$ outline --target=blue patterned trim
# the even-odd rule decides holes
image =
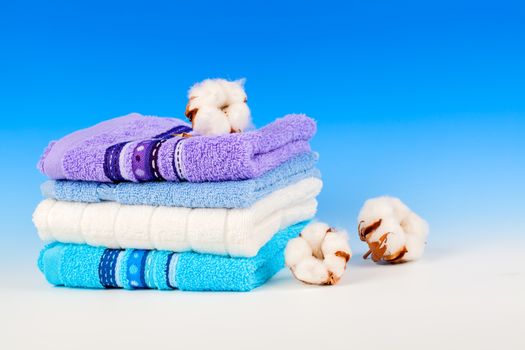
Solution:
[[[103,253],[99,265],[99,275],[100,283],[106,288],[118,288],[119,286],[116,279],[116,270],[117,260],[122,250],[116,249],[106,249]]]
[[[148,250],[133,250],[127,261],[126,272],[127,279],[129,280],[130,287],[134,289],[147,288],[144,274],[146,262],[147,257],[150,251]]]

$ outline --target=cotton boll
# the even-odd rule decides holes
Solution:
[[[309,244],[313,251],[313,255],[318,258],[322,258],[323,256],[321,250],[321,244],[327,232],[331,228],[327,224],[320,222],[313,222],[306,226],[301,233],[301,237]]]
[[[232,129],[236,131],[244,131],[249,127],[250,123],[250,111],[246,103],[242,102],[238,103],[231,104],[224,110],[227,116],[230,123]]]
[[[348,242],[348,238],[345,231],[337,231],[325,224],[316,222],[311,224],[304,228],[299,237],[289,241],[285,251],[285,256],[286,264],[298,280],[311,284],[330,285],[338,282],[345,270],[347,262],[351,256],[351,251]]]
[[[311,256],[304,259],[297,264],[294,268],[293,272],[295,277],[301,281],[312,284],[326,284],[329,279],[329,274],[328,270],[322,261]]]
[[[417,259],[422,256],[426,243],[426,238],[428,234],[428,224],[424,220],[414,213],[402,202],[397,198],[385,196],[367,200],[360,212],[358,219],[359,224],[358,229],[361,240],[366,241],[369,246],[369,250],[364,256],[365,260],[370,254],[375,262],[382,261],[392,263],[398,263]]]
[[[285,261],[287,266],[292,267],[296,265],[300,261],[312,256],[312,250],[308,243],[304,240],[298,237],[291,240],[288,243],[285,250]]]
[[[198,134],[203,135],[222,135],[230,133],[231,128],[229,123],[225,115],[219,110],[215,108],[207,106],[199,108],[192,120],[193,128]]]
[[[245,80],[233,81],[227,81],[223,79],[208,79],[194,85],[189,91],[187,104],[185,114],[192,123],[193,128],[198,134],[205,135],[221,135],[233,132],[241,132],[246,130],[251,124],[251,118],[250,111],[246,103],[247,97],[243,87]],[[200,121],[196,119],[197,115],[201,115]]]

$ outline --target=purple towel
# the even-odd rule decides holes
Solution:
[[[197,136],[182,138],[179,134],[193,131],[188,124],[179,119],[144,116],[136,113],[99,123],[92,127],[75,132],[49,144],[39,162],[38,167],[42,173],[53,179],[62,179],[107,182],[136,181],[188,181],[193,182],[243,180],[257,177],[299,154],[310,151],[309,140],[316,131],[315,121],[304,115],[287,115],[260,129],[254,131],[218,136]]]

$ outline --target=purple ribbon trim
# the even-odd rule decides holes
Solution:
[[[179,125],[170,129],[147,140],[144,140],[138,143],[133,152],[132,159],[132,169],[137,181],[161,181],[165,180],[160,173],[158,165],[158,154],[161,146],[165,141],[182,133],[187,133],[192,131],[191,127],[184,125]],[[119,182],[127,180],[121,175],[120,164],[120,158],[122,150],[130,141],[126,141],[108,147],[105,152],[103,168],[106,176],[113,182]],[[182,181],[175,167],[175,172],[179,181]],[[179,141],[174,144],[176,145]]]

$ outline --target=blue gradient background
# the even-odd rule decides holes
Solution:
[[[304,112],[318,120],[319,132],[312,144],[321,155],[320,165],[326,184],[320,199],[319,218],[354,230],[356,215],[365,198],[383,194],[397,195],[431,222],[432,240],[451,245],[458,236],[498,239],[498,235],[520,235],[524,232],[525,160],[525,7],[518,2],[448,1],[400,1],[290,2],[272,1],[200,3],[182,2],[44,2],[16,1],[2,4],[0,12],[0,80],[2,192],[0,229],[3,257],[33,266],[40,243],[31,222],[31,213],[40,199],[39,184],[45,179],[34,167],[48,141],[105,119],[136,111],[144,114],[183,117],[187,89],[195,82],[209,77],[248,78],[246,87],[255,122],[259,127],[289,112]]]

